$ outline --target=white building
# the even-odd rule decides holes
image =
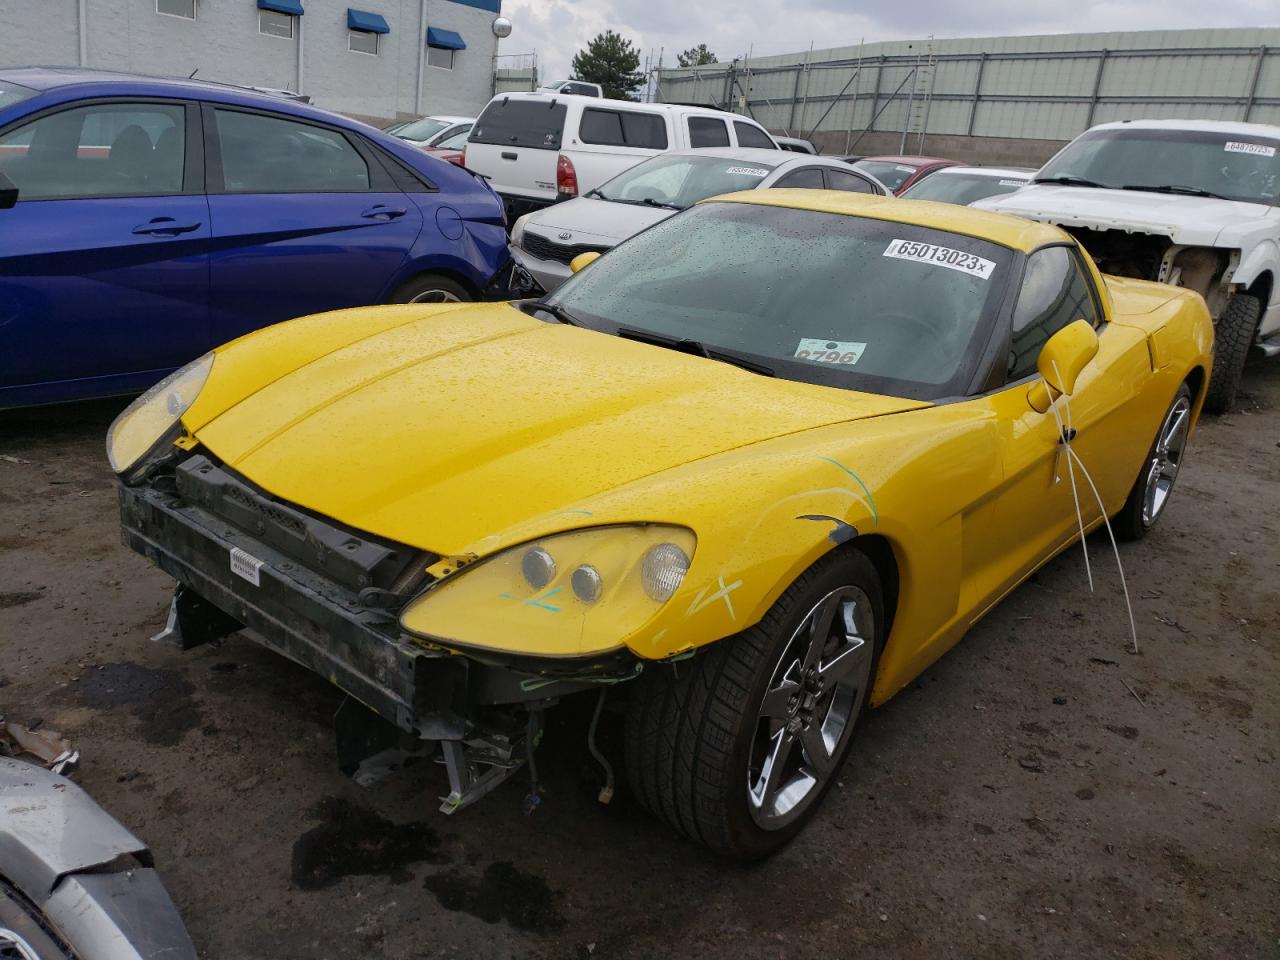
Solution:
[[[195,75],[201,79],[298,91],[321,107],[375,121],[432,113],[476,115],[491,95],[497,41],[491,25],[500,12],[501,0],[3,0],[0,4],[0,65],[73,65],[165,76]]]

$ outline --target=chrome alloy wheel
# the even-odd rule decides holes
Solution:
[[[439,303],[462,302],[459,297],[447,290],[441,289],[427,289],[411,298],[408,303]]]
[[[764,830],[779,830],[800,816],[819,797],[852,731],[868,691],[875,646],[875,622],[871,601],[864,591],[852,585],[840,587],[825,596],[808,612],[782,650],[759,707],[747,771],[748,807],[755,823]]]
[[[1142,520],[1144,527],[1151,527],[1163,511],[1173,487],[1180,468],[1189,433],[1191,402],[1187,396],[1180,396],[1170,409],[1163,423],[1150,460],[1147,465],[1142,511]]]

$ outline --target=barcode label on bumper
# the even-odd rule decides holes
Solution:
[[[256,558],[242,549],[236,547],[231,549],[229,556],[230,571],[256,586],[260,586],[260,571],[264,561]]]

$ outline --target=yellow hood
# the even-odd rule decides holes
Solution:
[[[373,308],[292,322],[236,342],[219,352],[206,393],[186,421],[202,444],[238,472],[275,495],[356,528],[446,555],[469,552],[479,541],[537,516],[563,514],[549,529],[588,525],[590,498],[641,478],[734,448],[823,425],[925,406],[923,402],[855,393],[764,377],[728,365],[579,328],[541,322],[504,303],[457,308]]]

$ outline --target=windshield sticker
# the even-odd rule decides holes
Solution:
[[[845,342],[811,338],[804,338],[800,341],[793,358],[835,365],[853,365],[857,363],[868,345],[864,342]]]
[[[1254,143],[1229,141],[1225,143],[1224,148],[1226,152],[1241,153],[1267,157],[1276,157],[1276,147]]]
[[[883,256],[941,266],[969,274],[985,280],[989,278],[995,266],[995,262],[963,251],[936,245],[902,239],[895,239],[888,244]]]
[[[768,175],[770,171],[767,169],[739,166],[726,168],[725,173],[731,175],[739,175],[757,177],[762,178]]]
[[[1002,179],[997,182],[1001,186],[1020,187],[1027,184],[1028,180],[1012,179]]]
[[[894,169],[901,172],[912,173],[915,171],[914,167],[906,165],[895,165]]]

